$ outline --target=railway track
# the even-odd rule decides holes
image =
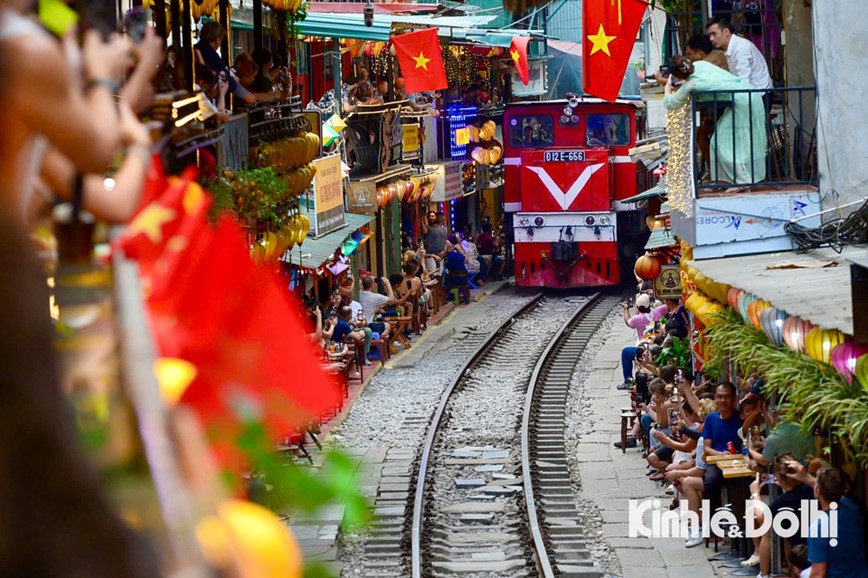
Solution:
[[[409,546],[412,577],[458,575],[487,576],[600,576],[586,548],[583,525],[576,510],[564,446],[565,406],[574,365],[590,339],[617,299],[596,294],[585,299],[574,315],[560,327],[549,318],[545,298],[539,295],[489,336],[468,359],[444,393],[436,411],[415,472]],[[474,419],[486,414],[477,421],[488,425],[474,427]],[[408,542],[401,538],[401,553]]]

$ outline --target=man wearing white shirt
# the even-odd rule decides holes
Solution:
[[[751,84],[754,88],[767,90],[773,87],[767,64],[762,54],[753,42],[735,34],[731,23],[720,19],[709,20],[707,27],[710,40],[715,47],[726,52],[730,72]]]

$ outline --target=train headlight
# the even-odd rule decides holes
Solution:
[[[530,224],[530,220],[528,217],[524,216],[519,218],[519,225],[522,227],[526,227]]]
[[[542,227],[545,223],[544,217],[538,216],[534,219],[534,225],[537,227]]]
[[[585,224],[588,226],[592,226],[596,223],[596,219],[593,215],[589,215],[585,217]]]
[[[600,217],[599,222],[601,225],[606,226],[610,225],[611,221],[610,217],[608,215],[604,215]]]

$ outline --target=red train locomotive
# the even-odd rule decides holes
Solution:
[[[618,202],[636,194],[637,172],[629,153],[636,140],[636,105],[628,100],[609,103],[596,99],[519,103],[507,105],[504,115],[504,207],[512,216],[514,239],[515,283],[520,286],[563,288],[616,285],[622,277],[622,263],[632,264],[634,255],[640,250],[641,221],[633,206]]]

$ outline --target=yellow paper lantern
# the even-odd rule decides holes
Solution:
[[[819,327],[814,327],[807,335],[805,342],[805,353],[814,360],[829,364],[832,349],[836,346],[847,341],[846,335],[839,331],[834,329],[823,329]]]

